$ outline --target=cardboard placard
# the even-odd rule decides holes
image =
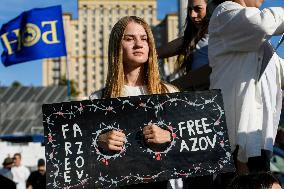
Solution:
[[[138,183],[161,181],[175,178],[205,175],[222,172],[229,172],[234,170],[227,133],[222,97],[219,90],[176,93],[157,95],[148,95],[107,99],[89,101],[67,102],[43,105],[43,122],[45,130],[46,155],[47,163],[47,189],[66,188],[108,188]],[[126,134],[126,140],[123,151],[117,153],[104,151],[99,148],[97,139],[100,134],[110,130],[121,130]],[[153,123],[171,132],[172,136],[172,143],[155,146],[150,146],[144,142],[142,128],[150,123]]]

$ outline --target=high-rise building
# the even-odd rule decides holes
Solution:
[[[154,33],[156,42],[158,48],[175,39],[178,38],[179,29],[178,28],[178,17],[176,13],[169,13],[171,14],[167,14],[165,18],[162,20],[160,24],[153,28]],[[163,74],[161,75],[167,76],[173,74],[175,70],[176,66],[176,56],[174,57],[170,57],[163,60],[164,62],[160,68],[163,72]]]
[[[61,77],[65,77],[67,70],[70,79],[75,81],[80,92],[80,97],[84,97],[89,96],[92,92],[101,88],[104,86],[107,74],[108,58],[108,43],[110,32],[114,24],[121,18],[128,15],[135,15],[144,18],[148,24],[153,26],[158,23],[157,19],[156,10],[157,3],[156,0],[78,0],[78,19],[74,20],[70,14],[64,14],[63,17],[66,41],[68,56],[67,55],[68,69],[66,66],[66,58],[47,59],[43,61],[43,86],[57,85]]]

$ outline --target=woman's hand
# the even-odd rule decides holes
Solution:
[[[167,142],[171,142],[171,133],[168,131],[161,128],[154,124],[152,124],[143,128],[143,134],[146,142],[149,143],[162,144]]]
[[[113,130],[108,132],[107,132],[103,134],[99,135],[98,139],[99,143],[98,141],[99,146],[106,150],[119,151],[120,151],[124,148],[123,147],[125,140],[125,135],[124,133],[120,131]]]

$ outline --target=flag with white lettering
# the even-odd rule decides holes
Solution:
[[[4,50],[1,56],[2,63],[6,66],[10,66],[16,64],[28,61],[45,58],[50,58],[55,57],[66,56],[66,50],[62,16],[62,11],[61,6],[53,6],[51,7],[34,9],[24,12],[20,15],[7,23],[2,25],[0,32],[1,42]]]

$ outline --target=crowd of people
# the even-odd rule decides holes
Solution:
[[[6,157],[3,162],[2,165],[3,166],[0,170],[0,186],[2,186],[8,189],[45,189],[46,187],[46,173],[45,160],[43,159],[39,159],[37,163],[37,170],[30,172],[30,170],[21,163],[22,158],[20,153],[15,153],[13,157],[14,158],[8,157]]]

